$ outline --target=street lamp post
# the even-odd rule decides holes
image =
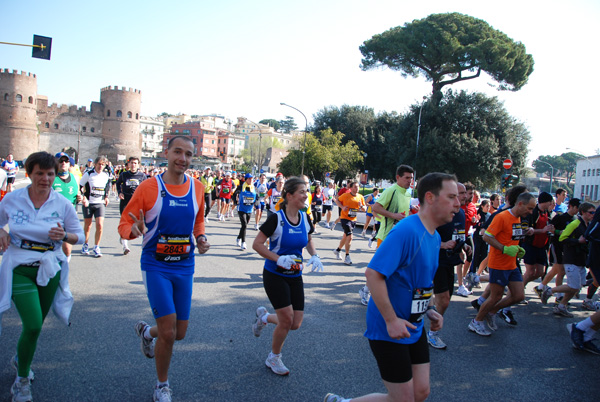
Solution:
[[[302,155],[301,174],[302,176],[303,174],[304,165],[306,146],[306,140],[307,130],[308,126],[307,119],[303,112],[298,109],[297,108],[282,102],[280,104],[291,108],[297,111],[302,114],[305,119],[304,143]]]
[[[363,154],[363,173],[366,174],[366,159],[368,155],[366,152],[364,153]],[[362,192],[364,196],[364,183],[363,185],[363,190]],[[369,177],[367,176],[364,178],[366,179]]]
[[[543,161],[539,159],[535,159],[539,162],[545,163],[551,167],[551,174],[550,185],[550,189],[549,193],[552,194],[552,190],[553,174],[553,167],[550,163]]]
[[[259,171],[256,173],[260,173],[260,169],[262,169],[261,152],[262,134],[262,130],[259,124],[256,123],[246,118],[247,121],[257,126],[259,130],[259,141],[258,158],[257,156],[258,162],[258,167]]]
[[[416,151],[414,167],[414,177],[415,181],[417,179],[416,166],[418,158],[418,151],[420,135],[421,121],[422,110],[424,103],[423,101],[422,103],[419,110],[418,125],[417,135],[416,146]],[[423,97],[423,100],[425,100],[425,97]]]

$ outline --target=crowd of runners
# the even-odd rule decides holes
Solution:
[[[205,224],[214,219],[211,230],[218,230],[218,222],[238,218],[241,228],[233,246],[245,251],[249,240],[253,250],[265,259],[261,280],[271,307],[257,306],[251,330],[257,338],[272,324],[272,344],[264,364],[279,376],[291,372],[282,361],[282,349],[289,332],[300,329],[304,316],[303,270],[323,271],[317,235],[339,233],[340,241],[334,250],[320,250],[351,266],[352,243],[358,236],[366,239],[373,255],[366,270],[366,284],[357,290],[357,302],[367,306],[367,337],[388,394],[370,394],[353,400],[425,400],[429,394],[429,348],[446,349],[441,330],[457,283],[456,296],[480,295],[471,302],[478,315],[464,326],[477,335],[488,337],[498,330],[497,318],[517,327],[519,318],[512,308],[526,302],[525,285],[535,280],[535,294],[545,306],[554,297],[553,313],[560,317],[574,317],[568,307],[594,312],[580,323],[565,322],[575,349],[600,355],[593,338],[600,327],[599,304],[594,299],[600,273],[600,215],[593,204],[569,197],[565,189],[533,196],[522,184],[509,189],[504,198],[496,193],[484,200],[470,182],[460,183],[455,176],[441,173],[426,174],[414,188],[414,169],[404,164],[396,168],[395,181],[385,189],[373,188],[366,197],[360,193],[358,181],[346,180],[338,191],[333,181],[311,182],[308,176],[285,177],[279,172],[271,181],[265,176],[206,168],[202,171],[189,170],[194,146],[188,137],[172,137],[166,150],[167,168],[142,170],[138,157],[130,157],[125,166],[114,166],[102,155],[79,168],[68,154],[39,152],[29,155],[24,167],[32,184],[15,191],[12,186],[19,167],[9,154],[0,172],[3,199],[0,203],[0,250],[3,254],[0,269],[0,315],[14,303],[22,320],[22,331],[12,363],[17,375],[10,391],[14,402],[32,401],[31,381],[35,378],[31,367],[43,322],[51,307],[66,324],[74,301],[68,286],[68,272],[74,245],[81,245],[80,253],[100,258],[105,211],[111,200],[118,202],[121,218],[118,229],[124,257],[130,253],[130,241],[142,237],[140,268],[155,323],[133,322],[144,356],[155,360],[157,380],[152,394],[154,401],[172,401],[172,392],[168,375],[174,343],[185,338],[190,316],[196,251],[202,255],[211,249]],[[324,401],[350,401],[336,394],[327,394]],[[357,221],[365,215],[362,231],[356,229]],[[78,207],[82,207],[83,227],[79,224]],[[93,242],[91,236],[92,222],[96,222]]]

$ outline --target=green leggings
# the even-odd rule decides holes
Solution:
[[[30,368],[44,320],[50,309],[56,292],[59,285],[61,272],[59,271],[54,278],[51,278],[47,286],[40,286],[35,283],[39,267],[18,266],[13,272],[12,299],[17,309],[22,321],[23,329],[17,345],[18,367],[18,377],[28,377]]]

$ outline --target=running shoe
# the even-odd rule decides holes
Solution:
[[[478,299],[474,299],[476,300],[472,300],[471,303],[472,307],[476,309],[478,312],[481,306],[478,301]]]
[[[600,349],[594,344],[592,340],[588,340],[590,341],[584,342],[583,346],[583,350],[593,354],[600,355]]]
[[[247,249],[247,245],[246,242],[242,242],[241,246],[241,250],[245,250]]]
[[[325,397],[323,401],[324,402],[339,402],[343,401],[344,398],[336,394],[330,393],[328,393]]]
[[[13,384],[11,388],[12,402],[30,402],[33,400],[32,397],[30,380],[27,378],[17,378]]]
[[[542,296],[544,291],[546,287],[540,288],[538,286],[534,286],[534,289],[533,289],[540,299],[542,299]]]
[[[513,326],[518,324],[511,310],[505,312],[502,308],[502,310],[499,310],[497,314],[508,324],[513,325]]]
[[[334,250],[333,251],[333,252],[337,260],[342,260],[340,253],[341,252],[336,249]]]
[[[457,291],[457,295],[464,297],[466,297],[472,294],[472,291],[467,290],[464,285],[461,285]]]
[[[553,313],[556,315],[570,318],[575,316],[571,313],[570,313],[566,307],[560,307],[563,305],[558,305],[553,308]]]
[[[18,357],[19,356],[15,355],[11,358],[11,364],[17,373],[16,374],[18,377]],[[30,368],[29,374],[27,378],[28,378],[30,382],[33,382],[35,378],[33,371]]]
[[[368,243],[368,247],[371,248],[372,248],[373,240],[373,238],[369,238]]]
[[[552,295],[552,290],[549,286],[548,288],[544,289],[540,298],[541,298],[542,304],[547,304],[547,303],[549,299]]]
[[[257,308],[256,312],[256,316],[254,324],[252,326],[252,330],[255,337],[259,337],[261,333],[261,332],[266,325],[263,321],[263,317],[266,313],[267,315],[267,310],[265,307],[261,306]]]
[[[257,224],[255,224],[254,228],[255,230],[259,230],[259,225]]]
[[[359,294],[361,299],[361,304],[365,306],[367,306],[370,298],[370,292],[367,287],[366,285],[359,290]]]
[[[139,321],[135,324],[134,329],[136,334],[141,340],[141,349],[143,354],[148,358],[154,358],[154,352],[155,340],[154,338],[149,340],[144,337],[144,333],[149,326],[150,325],[143,321]]]
[[[335,222],[331,224],[329,228],[332,232],[335,228],[336,224]]]
[[[347,265],[352,265],[352,262],[350,258],[350,255],[346,255],[344,260],[344,264]]]
[[[361,235],[363,238],[366,238],[366,233],[367,232],[363,231],[362,230]]]
[[[478,335],[485,336],[491,336],[492,332],[488,329],[484,323],[485,322],[479,322],[474,319],[469,323],[468,328],[469,330],[478,334]]]
[[[265,363],[268,368],[269,368],[276,374],[284,376],[289,374],[289,370],[283,363],[281,359],[281,355],[276,355],[270,354],[268,358],[266,359]]]
[[[489,328],[493,331],[497,331],[498,329],[498,327],[495,320],[496,315],[494,314],[488,313],[485,318],[485,320]]]
[[[584,350],[584,331],[581,330],[576,327],[577,323],[569,323],[571,324],[567,324],[567,328],[570,333],[571,342],[572,342],[574,348],[581,350]]]
[[[93,249],[94,256],[95,258],[99,258],[103,256],[102,255],[100,247],[97,245],[95,245]]]
[[[86,243],[84,243],[82,247],[81,253],[87,255],[89,255],[90,251],[89,253],[89,245]]]
[[[131,251],[127,246],[123,246],[123,254],[126,255],[130,253]]]
[[[430,346],[437,349],[445,349],[448,347],[447,346],[441,339],[437,334],[436,332],[428,331],[427,334],[427,339]]]
[[[599,308],[600,310],[600,303],[590,300],[584,300],[581,306],[583,308],[582,309],[590,311],[597,311]]]
[[[153,400],[155,402],[171,402],[172,400],[172,392],[169,386],[165,385],[161,387],[157,387],[154,389]]]
[[[468,291],[472,291],[474,284],[473,275],[475,275],[471,272],[469,272],[463,279],[463,283],[466,288]]]
[[[325,228],[330,229],[330,224],[329,223],[325,223],[324,227],[325,225]]]
[[[236,241],[236,245],[241,248],[242,241],[241,238],[237,238]]]

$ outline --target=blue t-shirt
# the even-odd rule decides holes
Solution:
[[[568,204],[565,202],[564,202],[559,205],[557,203],[554,209],[554,212],[561,214],[566,213],[568,208]]]
[[[249,190],[247,186],[244,190],[240,192],[239,197],[238,210],[241,212],[251,214],[253,210],[256,197],[256,193]]]
[[[404,344],[411,344],[416,342],[422,334],[424,309],[429,304],[427,297],[433,294],[433,278],[438,267],[439,253],[441,239],[438,232],[429,233],[422,223],[418,213],[398,222],[378,248],[368,267],[385,276],[389,299],[398,317],[412,322],[417,327],[416,331],[408,328],[411,338],[393,339],[388,334],[386,324],[372,298],[370,299],[367,310],[367,329],[364,336],[371,340],[380,340]],[[417,310],[423,314],[414,314]]]

